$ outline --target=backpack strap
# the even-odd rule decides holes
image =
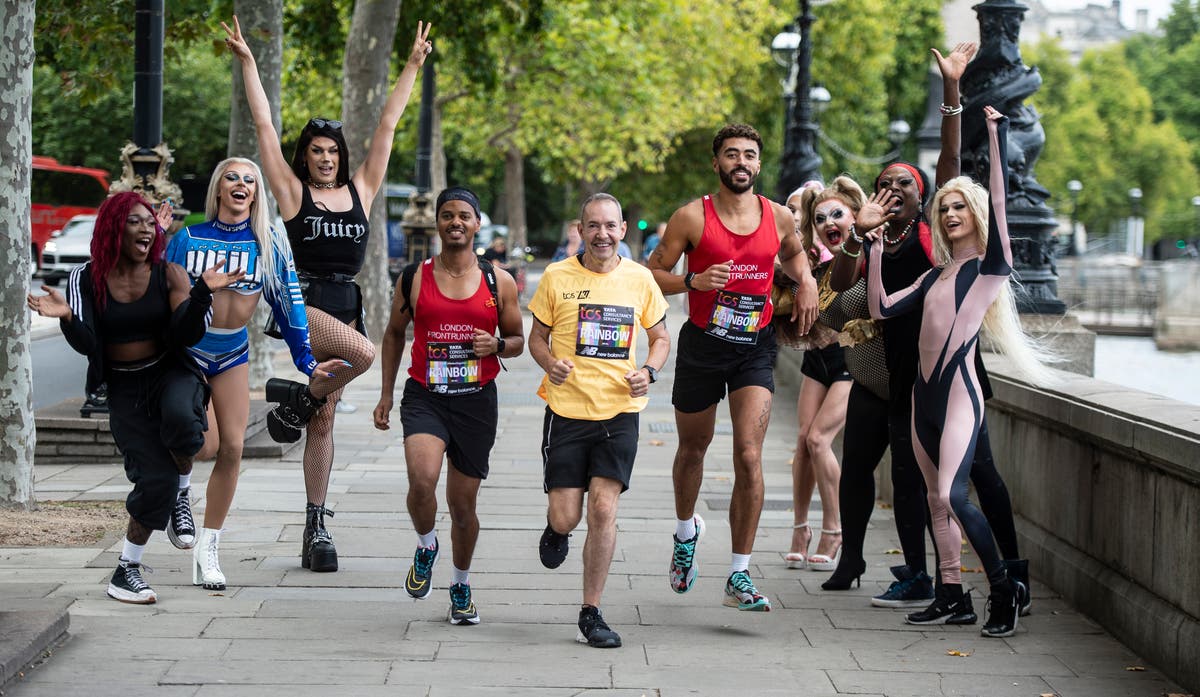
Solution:
[[[401,290],[404,295],[405,303],[400,310],[409,314],[414,317],[415,313],[411,296],[413,280],[416,271],[419,267],[422,261],[415,261],[406,265],[403,269],[401,275]]]
[[[498,293],[498,284],[495,271],[493,265],[488,261],[479,256],[478,263],[492,298],[496,305],[498,314],[500,310],[500,299]]]

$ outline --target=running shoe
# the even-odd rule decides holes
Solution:
[[[698,575],[698,564],[695,559],[695,552],[698,542],[702,536],[705,528],[704,522],[701,516],[695,515],[696,534],[690,539],[683,542],[673,534],[673,554],[669,572],[669,582],[672,589],[677,593],[685,593],[691,589]]]
[[[922,625],[946,624],[953,625],[971,625],[977,623],[977,616],[973,608],[970,591],[963,593],[960,587],[954,592],[947,591],[945,585],[938,587],[934,601],[923,611],[908,614],[905,619],[907,624]]]
[[[541,562],[545,568],[554,569],[561,565],[567,556],[569,549],[569,540],[570,534],[559,534],[548,523],[539,541],[539,554]]]
[[[480,620],[477,610],[472,600],[471,589],[468,584],[452,584],[449,589],[451,602],[448,617],[449,622],[453,625],[460,625],[465,624],[474,625],[479,624]]]
[[[747,571],[739,571],[734,573],[729,577],[725,589],[724,605],[746,611],[758,611],[767,612],[771,610],[769,599],[758,592]]]
[[[427,597],[431,589],[431,580],[433,567],[438,555],[438,545],[436,538],[432,547],[417,547],[414,556],[414,560],[405,581],[405,590],[412,598],[423,599]]]
[[[616,648],[621,646],[621,637],[606,624],[598,608],[590,606],[583,606],[579,612],[577,641],[596,648]]]

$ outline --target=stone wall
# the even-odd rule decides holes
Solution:
[[[1200,693],[1200,407],[1063,372],[1063,382],[1048,389],[1037,389],[1010,377],[1003,358],[987,355],[995,396],[986,406],[996,462],[1010,489],[1023,553],[1029,558],[1031,571],[1142,656],[1189,689]]]

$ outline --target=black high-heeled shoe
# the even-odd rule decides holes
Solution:
[[[866,567],[865,560],[860,559],[856,562],[848,561],[843,557],[838,567],[830,578],[821,585],[822,590],[833,591],[840,591],[849,590],[852,584],[861,587],[861,576],[865,573]]]

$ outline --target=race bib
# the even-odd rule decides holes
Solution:
[[[632,307],[580,304],[575,355],[607,359],[625,359],[629,358],[634,328],[634,311]]]
[[[717,289],[708,324],[705,333],[732,343],[751,345],[757,344],[759,326],[767,300],[767,296],[743,294]]]
[[[481,361],[474,352],[472,343],[427,343],[427,390],[441,394],[454,395],[471,393],[481,390],[480,377]]]

